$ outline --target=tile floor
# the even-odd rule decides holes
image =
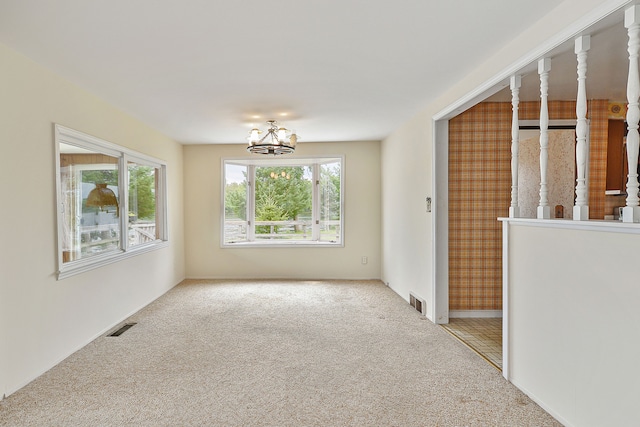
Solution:
[[[502,371],[502,318],[451,318],[449,324],[440,325],[449,332],[497,368]]]

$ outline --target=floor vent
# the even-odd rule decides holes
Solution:
[[[418,296],[411,292],[410,293],[410,305],[420,312],[421,314],[426,315],[426,301],[422,298]]]
[[[112,333],[107,336],[112,337],[117,337],[121,335],[136,324],[137,323],[127,323]]]

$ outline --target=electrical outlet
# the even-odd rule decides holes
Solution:
[[[368,257],[366,256],[362,256],[361,261],[362,264],[365,265],[368,263]]]
[[[431,212],[432,210],[432,198],[430,197],[426,197],[426,210],[427,212]]]

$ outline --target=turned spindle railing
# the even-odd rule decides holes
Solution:
[[[587,171],[588,150],[587,141],[588,126],[587,117],[587,97],[586,92],[587,52],[590,47],[590,35],[584,35],[575,39],[575,52],[577,56],[577,64],[578,86],[576,105],[576,114],[577,118],[576,129],[576,170],[577,174],[576,197],[573,213],[573,220],[589,220],[588,192],[588,185],[586,177]]]
[[[640,186],[638,170],[638,162],[640,154],[640,67],[640,5],[632,5],[625,10],[624,23],[628,33],[628,45],[629,67],[627,85],[627,99],[628,105],[626,117],[627,127],[626,149],[628,173],[626,187],[626,205],[623,209],[622,218],[623,222],[640,223]],[[589,220],[588,192],[589,184],[589,122],[587,116],[587,96],[586,89],[587,67],[587,54],[590,48],[591,40],[590,35],[581,35],[574,39],[575,52],[577,60],[576,139],[575,155],[576,169],[575,203],[573,207],[573,219],[580,221]],[[548,167],[549,145],[549,109],[548,105],[549,75],[551,68],[551,58],[543,58],[538,61],[538,71],[540,82],[540,179],[539,200],[536,217],[540,219],[547,219],[551,217],[551,209],[549,203]],[[510,85],[512,101],[511,158],[511,203],[509,209],[509,218],[520,218],[520,208],[518,190],[519,116],[519,97],[521,85],[521,75],[513,75],[510,79]]]
[[[515,75],[511,77],[510,87],[512,95],[512,131],[511,154],[511,172],[512,176],[511,197],[511,204],[509,210],[509,217],[514,218],[520,217],[518,197],[518,167],[519,133],[519,120],[518,116],[519,100],[519,91],[521,84],[521,76]]]
[[[639,100],[640,96],[640,76],[638,66],[638,55],[640,47],[640,8],[637,4],[626,9],[624,23],[628,31],[629,68],[627,86],[627,96],[628,106],[626,119],[628,128],[627,141],[628,178],[626,188],[627,192],[626,205],[623,209],[623,222],[640,222],[640,213],[638,192],[639,188],[637,169],[638,162],[639,140],[638,124],[640,120]]]
[[[548,149],[549,139],[548,128],[549,124],[548,101],[548,86],[549,72],[551,68],[551,62],[550,58],[544,58],[538,61],[538,71],[540,78],[540,96],[541,100],[540,111],[540,188],[539,196],[540,195],[539,205],[537,209],[537,218],[542,219],[550,219],[550,208],[548,200],[547,170],[548,168]]]

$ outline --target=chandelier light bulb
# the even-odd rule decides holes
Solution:
[[[282,127],[278,129],[278,134],[277,132],[279,142],[282,143],[286,142],[286,129],[283,127]]]
[[[250,131],[250,135],[249,140],[252,145],[255,143],[259,141],[259,137],[260,131],[257,129],[255,128]]]

